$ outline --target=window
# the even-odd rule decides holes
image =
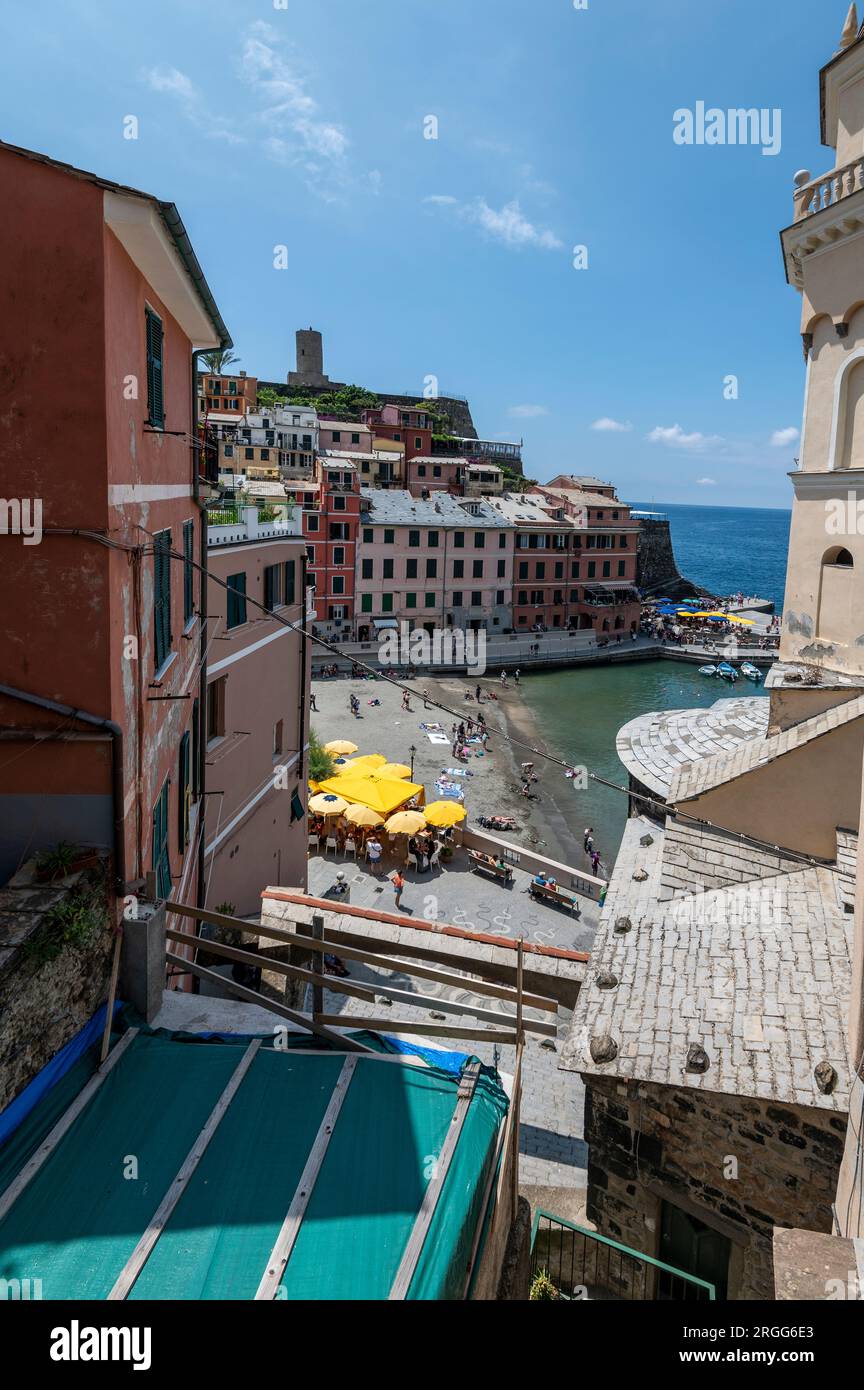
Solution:
[[[194,568],[192,563],[194,538],[194,522],[190,520],[183,523],[184,584],[184,626],[190,623],[194,615]]]
[[[520,561],[518,567],[518,579],[528,579],[528,561]]]
[[[163,328],[161,318],[150,309],[145,308],[146,367],[148,406],[148,424],[160,430],[164,427],[163,374]]]
[[[197,801],[200,796],[200,765],[199,761],[200,753],[200,712],[199,699],[195,698],[193,702],[191,726],[192,734],[192,746],[191,753],[192,765],[191,769],[192,797],[193,801]]]
[[[332,438],[334,442],[341,442],[341,431],[332,431]]]
[[[385,558],[383,561],[383,579],[392,579],[394,576],[394,560],[391,558]]]
[[[227,458],[233,458],[234,454],[234,446],[227,443],[224,447],[224,456]]]
[[[243,624],[247,621],[246,602],[246,573],[242,572],[228,577],[227,628],[229,629]]]
[[[500,606],[505,604],[505,590],[496,590],[496,604]]]
[[[426,578],[437,578],[437,559],[433,557],[426,560]]]
[[[338,495],[332,498],[333,510],[341,510],[345,511],[347,500],[345,496],[341,495]]]
[[[418,576],[418,562],[416,558],[409,558],[406,562],[406,579],[416,579]]]
[[[452,595],[452,607],[462,607],[463,595],[461,591],[454,591]]]
[[[521,604],[527,604],[528,600],[528,594],[526,590],[520,590],[518,596],[518,602]]]
[[[343,595],[345,591],[344,586],[344,576],[338,575],[334,575],[332,578],[332,593],[334,596],[339,595]]]
[[[280,756],[283,750],[284,724],[283,720],[279,720],[274,724],[273,745],[273,758]]]
[[[578,560],[571,563],[571,578],[578,579],[580,576],[580,563]]]
[[[498,543],[499,549],[506,548],[506,535],[503,531],[499,535],[499,539]]]
[[[442,478],[442,470],[441,465],[433,465],[433,478]]]
[[[481,532],[475,532],[474,541],[475,548],[485,548],[485,534]]]
[[[363,594],[361,597],[361,611],[364,613],[371,613],[373,606],[373,596],[370,594]]]
[[[464,532],[460,531],[456,531],[454,534],[454,548],[464,548],[465,538]]]
[[[190,734],[186,730],[181,739],[179,749],[178,815],[178,845],[182,854],[189,842],[191,797],[190,776]]]
[[[561,580],[564,576],[564,566],[563,562],[556,562],[554,568],[554,577]]]
[[[453,577],[460,579],[464,577],[464,562],[461,558],[453,562]]]
[[[483,561],[475,559],[472,563],[472,577],[476,579],[479,578],[483,579]]]
[[[535,577],[537,580],[541,580],[545,579],[545,571],[546,569],[545,562],[537,562],[535,569]]]
[[[427,544],[428,548],[437,548],[439,545],[439,533],[436,529],[428,532]]]
[[[270,452],[269,448],[261,448],[260,453],[260,458],[262,462],[269,461],[270,456]]]
[[[405,597],[406,599],[406,608],[413,609],[417,607],[417,595],[413,592],[408,592]]]
[[[472,591],[471,598],[471,605],[477,607],[482,606],[482,592],[478,591]]]
[[[587,578],[592,579],[596,576],[596,562],[592,560],[588,562],[587,569]]]
[[[284,585],[283,596],[285,605],[292,605],[296,603],[295,584],[295,573],[296,563],[293,559],[284,563]]]
[[[276,607],[281,605],[282,599],[281,589],[282,569],[279,564],[269,566],[264,568],[264,606],[269,611],[273,611]]]
[[[363,528],[363,540],[365,544],[369,544],[373,543],[374,535],[372,528]]]
[[[349,527],[348,523],[336,523],[330,522],[329,537],[331,541],[338,540],[349,540]]]
[[[415,436],[415,443],[414,445],[415,449],[421,449],[423,444],[422,437]]]
[[[382,594],[382,612],[389,613],[393,611],[393,594]]]
[[[333,565],[339,567],[343,567],[345,563],[345,548],[342,546],[335,546],[333,552]]]
[[[153,810],[152,823],[152,865],[156,878],[156,894],[161,899],[169,898],[171,894],[171,878],[168,840],[169,779],[166,779]]]
[[[208,746],[214,741],[225,736],[225,705],[226,677],[213,681],[208,676],[206,698],[206,742]]]
[[[618,565],[618,577],[624,578],[626,574],[626,562],[623,560],[619,560]]]
[[[170,569],[171,530],[163,530],[154,536],[154,614],[155,636],[155,666],[157,671],[162,667],[170,652],[172,639],[170,618],[171,600]]]
[[[373,579],[373,560],[368,558],[361,561],[361,577],[364,579]]]
[[[385,528],[383,538],[384,544],[394,544],[395,538],[395,531],[391,528]]]
[[[611,561],[603,561],[602,574],[604,578],[610,577],[611,573]]]
[[[505,577],[506,571],[506,561],[500,559],[497,563],[497,577],[501,578]]]
[[[426,464],[418,464],[417,471],[418,477],[426,477]]]
[[[409,547],[414,548],[419,548],[420,544],[420,538],[421,534],[419,530],[409,530]]]
[[[254,460],[255,454],[254,448],[244,448],[244,455],[246,460]]]
[[[359,433],[352,433],[351,440],[352,444],[360,444],[360,437]]]
[[[435,595],[431,592],[427,592],[425,595],[425,605],[426,609],[435,607]]]

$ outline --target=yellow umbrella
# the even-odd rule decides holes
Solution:
[[[350,755],[355,753],[359,750],[357,745],[347,740],[333,740],[324,745],[325,751],[335,756]]]
[[[719,611],[706,611],[692,614],[692,616],[702,618],[721,618],[732,623],[737,623],[745,625],[754,625],[752,620],[738,617]]]
[[[361,804],[354,804],[349,806],[345,814],[345,820],[354,825],[373,828],[383,825],[385,818],[370,808]]]
[[[424,813],[428,823],[439,828],[444,828],[452,826],[464,820],[467,814],[463,806],[457,803],[449,801],[439,801],[426,805]]]
[[[395,763],[385,763],[384,765],[374,770],[373,775],[377,778],[385,778],[404,779],[411,776],[411,767]]]
[[[310,810],[317,814],[329,815],[342,814],[347,808],[349,803],[341,797],[331,793],[319,793],[312,797],[308,804]]]
[[[336,769],[335,776],[367,776],[373,771],[385,765],[387,760],[382,754],[370,754],[348,760]]]
[[[391,816],[385,823],[385,828],[389,834],[416,834],[423,829],[426,823],[425,815],[417,811],[401,811]]]

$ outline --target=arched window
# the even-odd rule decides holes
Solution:
[[[854,567],[854,560],[852,555],[847,549],[840,547],[835,547],[827,551],[822,561],[823,566],[828,565],[843,567]]]
[[[860,624],[856,618],[854,557],[846,547],[834,546],[825,552],[822,559],[819,592],[816,635],[822,641],[847,649],[854,643],[860,631]]]

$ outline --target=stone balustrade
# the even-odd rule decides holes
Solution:
[[[807,170],[796,176],[796,187],[794,195],[795,224],[839,202],[864,188],[864,155],[842,167],[835,169],[816,179],[811,179]]]

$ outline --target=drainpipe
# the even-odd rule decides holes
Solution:
[[[207,532],[207,508],[200,494],[199,475],[199,450],[193,446],[193,499],[200,513],[199,556],[199,637],[198,710],[198,764],[196,775],[199,796],[198,849],[196,892],[196,905],[201,909],[205,907],[206,887],[206,837],[205,833],[206,785],[207,648],[208,555]],[[191,394],[192,430],[198,434],[197,391],[198,360],[203,354],[203,350],[193,350],[191,357]]]
[[[301,581],[301,623],[302,627],[301,648],[299,717],[298,736],[298,773],[301,784],[304,778],[306,731],[306,686],[307,658],[309,639],[307,635],[306,605],[307,557],[304,545],[302,552],[300,573]]]
[[[122,899],[126,894],[126,874],[123,806],[124,802],[124,739],[122,729],[115,722],[19,689],[0,683],[0,695],[21,701],[47,711],[83,722],[110,733],[112,743],[112,794],[115,891]]]

